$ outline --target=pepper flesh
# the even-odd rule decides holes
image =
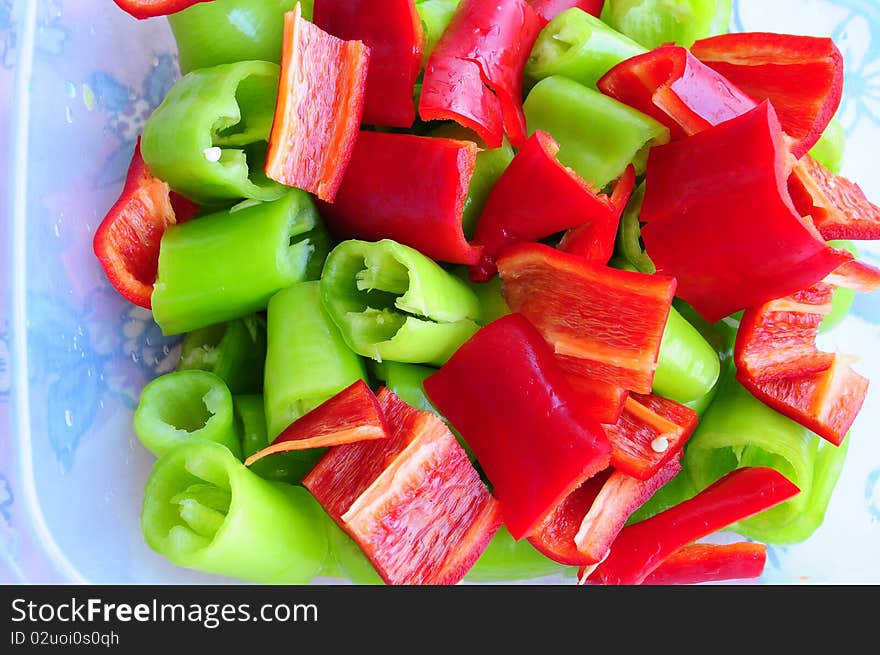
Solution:
[[[286,12],[280,82],[274,119],[265,164],[266,175],[279,182],[311,192],[321,199],[332,203],[337,193],[353,150],[363,112],[371,51],[362,41],[342,41],[302,18],[301,8],[298,3],[293,12]]]
[[[766,545],[752,542],[739,542],[730,544],[693,544],[684,546],[672,554],[643,581],[643,585],[678,585],[758,578],[762,575],[766,562]]]
[[[113,0],[125,12],[138,19],[145,19],[154,17],[167,15],[181,11],[197,3],[211,1],[209,0]]]
[[[565,11],[572,8],[577,8],[593,16],[598,17],[601,12],[605,0],[529,0],[531,5],[539,16],[548,22],[553,20],[556,16]]]
[[[603,21],[648,48],[655,48],[670,42],[689,48],[695,40],[726,32],[730,21],[733,0],[606,0],[601,15]]]

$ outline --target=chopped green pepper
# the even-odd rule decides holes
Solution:
[[[557,574],[574,575],[576,569],[562,565],[548,558],[534,548],[528,540],[515,541],[506,528],[502,525],[474,566],[468,573],[465,579],[474,582],[496,582],[509,580],[538,578]]]
[[[653,49],[670,42],[690,48],[696,40],[727,32],[732,10],[732,0],[606,0],[600,17],[604,22],[649,49]]]
[[[261,393],[266,351],[265,319],[261,315],[254,314],[241,318],[192,331],[184,338],[177,370],[187,370],[198,369],[212,372],[225,381],[231,393],[236,394]]]
[[[838,119],[832,119],[822,136],[808,153],[833,173],[838,174],[841,172],[841,167],[846,145],[846,134],[842,124]]]

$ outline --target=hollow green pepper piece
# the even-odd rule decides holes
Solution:
[[[819,327],[819,332],[827,332],[833,329],[843,322],[850,312],[855,300],[856,294],[855,290],[840,287],[836,287],[832,294],[832,307],[831,312],[824,317]],[[852,241],[840,240],[828,242],[835,248],[847,250],[857,258],[859,254],[855,245]]]
[[[502,526],[495,535],[481,556],[464,579],[473,582],[494,582],[531,579],[558,574],[572,575],[576,574],[576,569],[562,565],[548,558],[534,548],[527,540],[515,541],[506,528]]]
[[[213,372],[225,381],[231,393],[236,394],[261,393],[266,351],[266,332],[265,321],[262,316],[255,314],[243,318],[202,328],[188,333],[183,342],[177,370],[190,370],[195,369]]]
[[[194,5],[187,9],[167,16],[177,44],[181,72],[185,74],[195,69],[248,60],[259,60],[279,63],[281,57],[284,12],[293,10],[297,0],[214,0]],[[301,0],[303,18],[311,20],[314,0]]]
[[[264,385],[265,412],[269,440],[274,439],[292,422],[359,379],[367,380],[363,362],[346,344],[338,329],[323,308],[319,281],[296,284],[276,294],[270,301],[268,307],[267,339],[268,343]],[[323,450],[314,449],[300,452],[315,463]]]
[[[424,54],[424,61],[426,62],[449,23],[462,0],[416,0],[416,8],[420,16],[425,37]]]
[[[273,200],[284,194],[288,189],[265,176],[264,169],[267,143],[273,121],[280,71],[278,64],[261,61],[243,61],[193,71],[178,81],[145,124],[141,144],[142,155],[151,172],[170,185],[172,189],[204,206],[239,199]]]
[[[524,109],[530,133],[540,130],[550,133],[561,147],[557,155],[560,162],[576,171],[582,178],[596,187],[602,188],[620,176],[629,164],[633,163],[638,174],[645,171],[649,146],[665,143],[670,139],[668,129],[650,117],[599,92],[562,76],[554,75],[541,80],[529,93],[524,105]]]
[[[264,399],[262,395],[239,395],[233,397],[233,404],[235,424],[241,443],[243,460],[269,445],[264,406]],[[256,461],[249,468],[263,478],[269,480],[290,483],[298,483],[315,465],[315,454],[307,451],[293,451],[285,453],[279,453]]]
[[[153,316],[166,335],[189,331],[241,317],[266,308],[269,298],[278,291],[313,274],[316,268],[312,261],[323,262],[329,241],[325,228],[308,194],[292,188],[284,196],[272,202],[258,203],[239,210],[223,211],[170,227],[163,235],[160,248],[157,279],[152,296]]]
[[[435,408],[428,398],[423,386],[424,380],[437,372],[436,368],[412,364],[388,361],[380,362],[373,362],[372,369],[376,377],[383,381],[384,385],[397,395],[402,400],[412,406],[424,411],[430,411],[436,414],[440,415],[439,411]]]
[[[640,215],[645,193],[645,182],[637,186],[629,200],[620,220],[618,235],[615,245],[617,250],[629,263],[636,271],[648,274],[653,274],[657,271],[655,265],[644,249],[641,239],[641,230]]]
[[[477,331],[481,309],[477,297],[462,281],[416,250],[391,240],[372,242],[350,240],[337,245],[327,258],[321,282],[322,297],[326,310],[353,352],[378,361],[388,360],[402,362],[441,365],[466,341]]]
[[[832,172],[836,174],[840,174],[846,143],[846,134],[842,124],[839,120],[833,118],[819,140],[808,153]]]
[[[480,303],[481,311],[477,321],[480,325],[484,326],[512,312],[503,294],[501,277],[496,275],[487,282],[476,283],[471,280],[467,267],[458,266],[453,268],[452,272],[464,282],[476,295]]]
[[[616,31],[597,18],[578,8],[572,8],[558,14],[539,34],[525,68],[526,79],[532,84],[552,75],[561,75],[593,89],[601,77],[616,65],[627,59],[648,52],[645,48],[628,37]]]
[[[193,441],[212,441],[227,447],[235,457],[240,457],[240,447],[233,423],[233,410],[231,394],[222,379],[212,373],[198,370],[190,370],[165,374],[153,380],[143,389],[133,420],[134,431],[143,445],[155,455],[159,457],[182,443]]]
[[[665,43],[673,42],[689,48],[696,40],[728,32],[733,0],[606,0],[601,15],[602,21],[649,49],[653,49]]]
[[[376,571],[373,565],[354,540],[352,539],[327,516],[330,550],[339,573],[343,577],[358,585],[384,585],[385,583]]]
[[[264,480],[244,466],[225,447],[205,441],[185,444],[170,451],[155,464],[145,488],[141,525],[145,540],[151,548],[177,565],[210,573],[234,577],[258,583],[281,584],[306,584],[319,572],[329,553],[328,541],[320,506],[304,488]]]

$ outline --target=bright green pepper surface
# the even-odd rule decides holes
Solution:
[[[225,381],[231,393],[236,394],[261,393],[266,350],[266,332],[265,319],[256,313],[239,319],[202,328],[191,332],[184,338],[177,370],[190,370],[194,369],[210,371]]]
[[[616,30],[628,36],[648,49],[652,49],[671,42],[688,48],[697,40],[727,32],[732,10],[732,0],[606,0],[601,15],[602,20]]]

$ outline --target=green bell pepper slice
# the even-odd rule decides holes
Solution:
[[[348,347],[338,329],[323,307],[320,288],[324,283],[313,281],[293,285],[279,292],[269,301],[267,315],[267,353],[264,383],[265,416],[268,428],[268,440],[273,440],[291,423],[359,379],[366,380],[367,374],[362,359]],[[317,461],[324,449],[301,451],[302,456],[311,458],[312,464]]]
[[[552,75],[561,75],[588,87],[595,88],[599,79],[612,68],[624,60],[647,52],[646,48],[613,29],[599,19],[578,8],[571,8],[559,14],[545,26],[539,34],[528,59],[525,69],[527,83],[532,84]]]
[[[185,10],[169,15],[168,20],[178,47],[178,53],[181,72],[185,74],[193,70],[248,60],[258,60],[280,63],[282,46],[284,14],[294,9],[297,0],[214,0],[194,5]],[[301,0],[303,19],[312,20],[313,0]]]
[[[732,12],[732,0],[606,0],[601,15],[601,20],[650,50],[670,42],[689,48],[697,40],[727,32]]]
[[[532,579],[561,574],[573,576],[578,569],[560,564],[548,558],[537,550],[526,540],[515,541],[506,528],[502,526],[491,540],[486,549],[464,579],[471,582],[497,582]]]
[[[481,311],[476,323],[484,326],[511,313],[512,312],[503,294],[502,282],[500,276],[496,275],[487,282],[473,282],[470,277],[468,268],[464,266],[457,266],[451,269],[453,273],[467,285],[475,294],[479,300]]]
[[[303,488],[265,480],[246,467],[221,445],[205,441],[183,444],[156,461],[145,488],[141,524],[143,535],[149,547],[179,566],[265,584],[307,584],[321,569],[329,554],[328,538],[320,504]]]
[[[603,188],[621,175],[629,164],[634,164],[638,175],[643,173],[646,167],[648,150],[651,146],[669,142],[669,130],[654,119],[595,90],[559,75],[553,75],[542,80],[530,91],[524,104],[524,109],[530,134],[540,129],[550,133],[560,146],[557,156],[560,162],[571,168],[586,181],[598,188]]]
[[[641,230],[640,215],[645,193],[645,182],[637,186],[633,192],[621,217],[615,246],[616,252],[626,260],[636,271],[647,274],[656,274],[656,268],[653,262],[646,252],[641,239]]]
[[[213,373],[197,370],[190,370],[170,373],[160,376],[146,385],[142,392],[133,419],[133,428],[140,441],[150,452],[159,457],[183,443],[194,441],[209,441],[216,442],[226,447],[238,458],[241,454],[239,441],[234,428],[232,397],[224,381]]]
[[[273,121],[281,68],[276,64],[263,61],[243,61],[190,72],[175,84],[145,124],[141,142],[142,156],[153,175],[168,183],[172,189],[202,205],[211,205],[239,199],[273,200],[283,195],[288,188],[268,178],[264,172],[267,144]]]
[[[846,145],[846,134],[842,124],[838,119],[832,119],[819,140],[810,151],[809,154],[832,172],[838,175],[841,171],[842,163]]]
[[[266,332],[265,319],[256,313],[245,317],[195,330],[187,334],[183,341],[177,370],[204,370],[214,373],[225,381],[231,393],[236,394],[260,393],[262,389],[266,350]]]
[[[353,352],[378,361],[392,361],[441,365],[478,330],[477,320],[481,312],[479,300],[465,283],[413,248],[388,239],[373,243],[356,240],[345,241],[334,248],[326,260],[321,282],[322,297],[326,310]]]
[[[461,0],[416,0],[416,9],[420,16],[425,37],[424,54],[423,58],[425,62],[433,51],[460,4]]]
[[[245,316],[266,308],[269,300],[276,292],[292,284],[315,276],[325,257],[329,244],[329,236],[308,193],[291,188],[283,197],[271,202],[253,204],[244,208],[220,212],[169,227],[161,238],[157,278],[152,296],[153,316],[165,335],[182,333]]]
[[[371,369],[374,375],[378,379],[401,399],[410,405],[424,411],[429,411],[441,415],[430,401],[423,387],[424,380],[437,372],[436,368],[412,364],[388,361],[382,362],[372,362]]]

